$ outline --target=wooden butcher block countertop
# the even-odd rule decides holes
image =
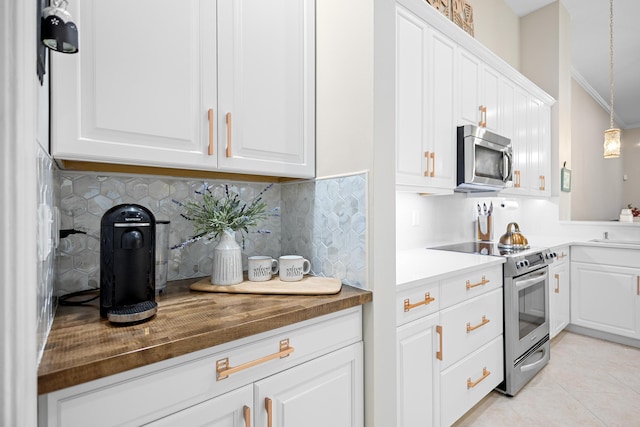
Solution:
[[[169,283],[164,294],[158,297],[158,311],[154,318],[146,322],[125,326],[117,326],[99,317],[99,300],[94,301],[91,306],[59,306],[44,351],[38,372],[38,393],[43,394],[192,352],[370,302],[372,298],[372,292],[344,285],[339,293],[332,295],[267,295],[212,293],[191,291],[188,286],[199,279],[189,279]]]

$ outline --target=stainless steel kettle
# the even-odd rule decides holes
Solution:
[[[506,233],[501,236],[499,240],[499,247],[510,249],[525,249],[529,248],[528,240],[524,236],[520,231],[518,224],[514,222],[507,224]]]

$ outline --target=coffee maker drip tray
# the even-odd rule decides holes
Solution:
[[[130,323],[145,320],[153,316],[157,310],[157,302],[148,300],[132,305],[111,308],[107,312],[107,319],[114,323]]]

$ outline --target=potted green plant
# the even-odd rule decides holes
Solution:
[[[195,192],[202,200],[183,203],[173,200],[183,208],[182,216],[194,223],[194,236],[177,247],[183,247],[188,244],[204,238],[209,239],[221,239],[213,251],[213,269],[211,279],[212,285],[233,285],[243,281],[241,248],[236,239],[236,232],[241,232],[244,245],[245,233],[249,233],[249,228],[257,225],[268,217],[267,204],[263,201],[262,196],[273,184],[267,186],[249,203],[243,202],[238,194],[229,190],[229,186],[225,185],[224,197],[216,198],[205,183],[201,191]]]

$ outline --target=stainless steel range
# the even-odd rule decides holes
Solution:
[[[433,249],[505,257],[507,261],[503,264],[504,294],[504,330],[505,380],[496,389],[512,397],[548,363],[550,356],[549,327],[548,265],[552,263],[557,254],[546,248],[506,249],[493,242],[466,242],[458,244],[429,248]]]

